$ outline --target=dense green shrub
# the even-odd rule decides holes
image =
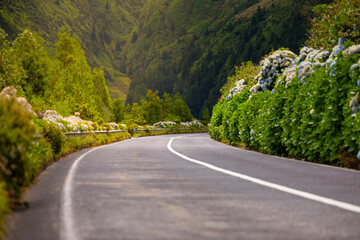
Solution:
[[[51,122],[48,122],[44,124],[43,129],[43,134],[47,141],[51,143],[54,154],[56,154],[60,153],[63,144],[64,138],[64,137],[61,131],[60,127],[55,124]]]
[[[266,100],[266,105],[264,101],[261,106],[262,106],[261,117],[259,116],[256,121],[254,127],[255,131],[259,144],[259,149],[264,152],[270,154],[285,155],[286,151],[281,141],[281,135],[284,130],[280,127],[280,123],[283,118],[284,112],[282,109],[285,102],[285,89],[284,85],[279,85],[272,95],[268,90],[265,100]]]
[[[223,113],[222,108],[225,103],[226,103],[225,100],[223,101],[221,101],[214,106],[213,109],[212,115],[209,127],[209,132],[213,139],[214,138],[216,140],[221,140],[221,131],[220,127],[222,123]]]
[[[232,144],[242,143],[252,148],[258,149],[266,153],[284,156],[291,156],[311,161],[356,168],[360,167],[359,161],[356,160],[356,155],[360,149],[360,114],[356,112],[350,104],[360,93],[360,69],[356,64],[360,58],[360,54],[345,57],[340,53],[337,60],[331,67],[314,68],[315,72],[302,81],[296,76],[288,85],[280,81],[273,91],[258,92],[250,97],[246,90],[227,100],[220,101],[214,108],[209,131],[212,137],[217,140],[223,140]]]
[[[27,152],[31,146],[34,139],[35,127],[31,121],[31,116],[15,98],[11,97],[5,97],[0,95],[0,152],[0,178],[5,181],[7,190],[11,199],[19,199],[21,194],[21,187],[27,184],[29,181],[26,176],[26,169],[28,158]]]
[[[81,137],[75,137],[67,138],[65,142],[60,155],[64,155],[74,151],[82,149],[96,146],[109,143],[126,139],[130,137],[131,136],[127,133],[103,134],[96,135],[95,133],[91,133],[91,134]]]
[[[28,179],[31,181],[40,173],[42,169],[45,164],[50,164],[51,160],[55,158],[54,157],[52,146],[50,142],[43,138],[41,138],[33,142],[28,152],[27,170],[26,174]]]

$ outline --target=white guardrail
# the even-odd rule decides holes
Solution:
[[[94,133],[97,135],[101,134],[105,135],[105,134],[124,133],[126,133],[126,130],[111,130],[107,131],[100,131],[82,132],[67,132],[63,134],[67,136],[65,137],[80,137]],[[133,131],[133,133],[137,133],[143,131],[147,131],[154,132],[170,130],[191,130],[188,128],[181,128],[167,129],[163,128],[149,129],[138,129],[134,128]],[[208,129],[206,128],[198,128],[201,129]]]
[[[126,133],[126,130],[110,130],[108,131],[98,131],[84,132],[86,131],[82,132],[70,132],[62,133],[68,137],[80,137],[94,133],[97,135],[101,134],[105,135],[107,134],[118,133],[122,132],[120,133]]]

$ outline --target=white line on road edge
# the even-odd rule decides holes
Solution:
[[[72,205],[72,189],[74,176],[77,168],[80,162],[85,156],[94,151],[99,149],[113,145],[118,143],[122,143],[126,141],[130,141],[133,139],[128,139],[128,140],[116,142],[116,143],[105,145],[91,149],[91,150],[83,154],[78,158],[74,162],[70,168],[69,172],[65,178],[62,190],[60,205],[60,227],[59,236],[60,240],[78,240],[81,238],[77,234],[75,227],[73,210]]]
[[[188,157],[180,153],[175,151],[171,146],[174,139],[175,138],[171,138],[167,146],[170,151],[176,155],[186,160],[211,169],[216,171],[240,178],[244,180],[248,181],[264,186],[284,192],[288,193],[308,199],[329,205],[333,206],[353,212],[360,213],[360,206],[355,205],[335,200],[306,192],[294,189],[255,178],[235,172],[228,170],[197,160]]]
[[[86,155],[100,148],[105,146],[101,146],[93,149],[85,153],[75,160],[70,169],[65,179],[62,192],[60,207],[60,214],[61,219],[60,224],[60,240],[68,240],[72,239],[75,240],[79,239],[76,232],[73,219],[72,198],[72,189],[74,174],[79,163]]]

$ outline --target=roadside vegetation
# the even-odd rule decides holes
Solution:
[[[27,30],[20,34],[14,41],[10,42],[4,30],[0,29],[0,165],[0,223],[3,230],[4,224],[4,216],[17,206],[25,206],[29,204],[21,200],[22,192],[39,174],[46,167],[69,153],[86,148],[109,143],[126,139],[131,137],[174,133],[197,132],[208,131],[202,124],[193,118],[187,105],[179,94],[172,96],[165,94],[160,98],[157,91],[148,91],[146,98],[139,103],[129,104],[125,107],[121,99],[110,99],[102,68],[92,68],[88,65],[85,53],[78,42],[71,36],[70,32],[63,29],[58,35],[58,40],[54,57],[49,56],[32,32]],[[80,134],[87,132],[84,137],[66,137],[68,132]]]
[[[228,78],[228,83],[221,89],[222,96],[218,103],[214,106],[209,131],[214,139],[237,146],[249,148],[273,155],[286,156],[309,161],[351,168],[360,169],[360,115],[358,111],[360,100],[360,44],[359,40],[360,18],[360,5],[358,1],[348,1],[336,0],[333,4],[316,6],[315,11],[318,15],[312,22],[311,37],[307,42],[308,46],[301,49],[299,56],[285,49],[280,49],[265,56],[258,67],[249,62],[236,69],[236,74]]]

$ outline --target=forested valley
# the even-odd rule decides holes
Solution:
[[[102,67],[111,99],[120,98],[127,103],[138,103],[147,95],[147,89],[154,91],[158,90],[160,95],[167,93],[174,97],[178,92],[190,108],[193,116],[201,118],[203,110],[210,111],[219,97],[219,91],[228,76],[234,72],[234,67],[249,60],[257,62],[272,49],[287,47],[296,53],[306,39],[310,25],[310,20],[313,16],[312,7],[317,4],[331,2],[318,0],[314,1],[256,0],[232,0],[228,1],[190,0],[183,1],[165,0],[150,1],[86,0],[26,1],[28,2],[4,0],[0,5],[0,25],[9,35],[12,40],[27,27],[39,37],[50,55],[54,55],[58,32],[65,27],[80,44],[91,67]]]

